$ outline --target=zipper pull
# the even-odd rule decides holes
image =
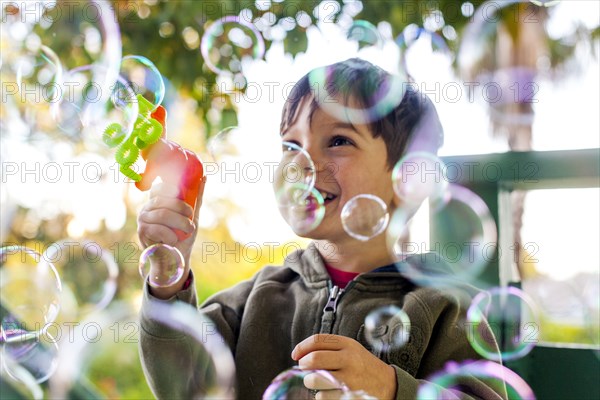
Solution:
[[[331,290],[329,298],[324,308],[324,312],[331,312],[335,313],[337,309],[337,305],[339,298],[343,292],[343,290],[340,290],[338,286],[336,284]]]

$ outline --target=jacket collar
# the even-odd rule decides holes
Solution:
[[[323,260],[314,242],[310,242],[306,249],[302,250],[298,250],[288,256],[285,261],[285,265],[301,276],[307,285],[312,286],[322,286],[326,285],[330,278],[328,274]],[[377,268],[370,272],[361,274],[355,279],[367,279],[376,277],[396,278],[405,279],[399,272],[398,268],[395,264],[391,264]]]

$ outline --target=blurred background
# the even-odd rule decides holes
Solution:
[[[168,138],[199,154],[208,177],[199,231],[191,262],[200,300],[251,276],[264,265],[279,265],[288,253],[309,243],[293,233],[280,217],[272,186],[274,169],[280,157],[279,126],[282,106],[293,83],[311,69],[352,57],[364,58],[419,88],[433,100],[445,131],[442,160],[458,156],[544,153],[573,165],[572,173],[557,184],[535,185],[546,172],[536,158],[503,158],[501,178],[494,168],[484,168],[480,180],[499,185],[507,182],[528,184],[509,191],[509,213],[497,213],[484,196],[499,230],[508,231],[505,256],[518,277],[510,275],[538,306],[540,329],[536,341],[599,350],[600,206],[597,163],[600,140],[599,41],[600,3],[593,1],[364,1],[356,0],[158,1],[1,1],[0,74],[2,86],[0,118],[1,143],[0,230],[2,246],[3,389],[29,397],[51,397],[48,386],[62,352],[60,342],[72,334],[82,356],[73,361],[80,375],[57,379],[60,390],[87,390],[102,398],[151,398],[138,361],[136,315],[141,299],[142,279],[137,268],[142,249],[136,235],[136,214],[149,196],[119,172],[114,150],[102,143],[101,122],[118,122],[131,129],[135,117],[105,99],[124,80],[138,84],[136,91],[168,110]],[[8,333],[16,318],[30,322],[22,331],[52,334],[43,351],[12,342]],[[586,167],[578,153],[597,161],[583,184],[575,183]],[[100,84],[82,94],[73,83],[84,78]],[[414,239],[419,253],[430,250],[430,243]],[[145,167],[140,159],[133,169]],[[93,353],[84,351],[94,343]]]

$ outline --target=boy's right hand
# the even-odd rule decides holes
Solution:
[[[177,248],[183,256],[185,264],[185,268],[182,278],[172,286],[166,287],[150,288],[151,295],[160,299],[167,299],[173,296],[182,289],[189,275],[190,269],[189,265],[192,248],[196,237],[198,220],[206,179],[203,177],[198,190],[196,205],[194,209],[183,200],[177,198],[179,190],[177,186],[161,183],[153,185],[150,191],[150,198],[138,214],[138,237],[144,248],[156,243],[163,243]],[[191,235],[184,240],[179,241],[173,229],[178,229]]]

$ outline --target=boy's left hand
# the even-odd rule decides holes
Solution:
[[[373,355],[356,340],[343,336],[328,334],[316,334],[305,339],[294,348],[291,355],[293,360],[298,361],[300,369],[309,370],[327,370],[341,383],[346,385],[350,390],[363,390],[368,394],[379,399],[394,399],[396,395],[396,374],[394,368]],[[326,390],[331,388],[310,387],[309,389]]]

